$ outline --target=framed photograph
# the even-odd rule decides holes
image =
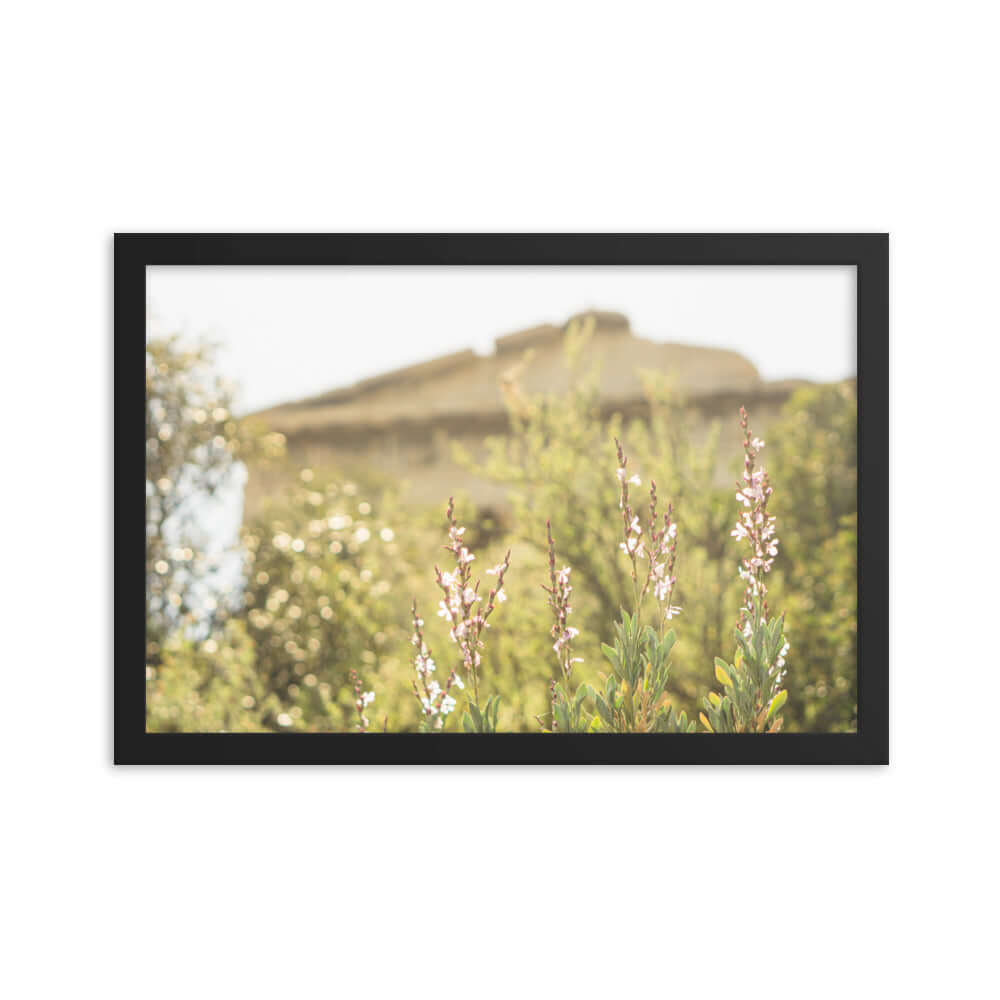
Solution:
[[[115,237],[116,552],[115,761],[130,763],[888,763],[888,237],[883,234],[237,234],[120,234]],[[142,523],[138,503],[140,465],[145,481]]]

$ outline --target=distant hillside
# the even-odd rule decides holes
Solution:
[[[668,372],[702,418],[691,430],[697,437],[714,417],[733,418],[740,403],[754,408],[755,426],[763,430],[789,394],[804,382],[764,382],[750,361],[734,351],[647,340],[632,333],[627,317],[619,313],[593,310],[570,318],[564,326],[542,325],[496,337],[494,353],[484,357],[468,349],[393,371],[315,396],[264,410],[253,415],[272,430],[285,434],[290,455],[299,465],[369,464],[408,483],[407,495],[415,502],[439,502],[450,493],[463,488],[481,503],[503,506],[505,498],[495,485],[472,478],[451,460],[450,440],[460,440],[472,453],[481,452],[484,435],[502,432],[508,427],[507,402],[513,394],[566,393],[570,381],[563,341],[571,324],[593,330],[584,352],[585,363],[599,367],[602,409],[640,416],[645,405],[639,374],[645,370]],[[252,509],[259,497],[277,485],[274,472],[252,469],[246,504]],[[740,445],[734,429],[735,454]]]

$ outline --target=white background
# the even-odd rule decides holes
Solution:
[[[882,997],[990,994],[995,988],[997,713],[995,489],[997,284],[996,7],[988,3],[520,4],[173,3],[20,4],[6,12],[3,34],[2,328],[5,335],[4,645],[3,974],[9,996],[199,997],[324,995]],[[892,232],[892,765],[887,768],[407,769],[114,769],[110,766],[111,234],[115,230],[888,230]]]

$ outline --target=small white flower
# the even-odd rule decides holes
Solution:
[[[503,587],[496,591],[495,597],[496,603],[502,603],[507,600],[507,596]]]
[[[644,550],[642,540],[636,536],[630,536],[626,542],[619,543],[619,547],[628,554],[634,554],[638,556],[642,555]]]

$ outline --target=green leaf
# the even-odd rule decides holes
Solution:
[[[676,632],[672,629],[667,632],[659,646],[661,654],[665,659],[669,655],[676,641]]]
[[[571,731],[570,720],[565,705],[557,703],[554,706],[554,712],[559,730],[564,733]]]
[[[474,731],[479,732],[483,732],[483,721],[482,714],[478,706],[474,703],[469,702],[469,710],[474,727]]]
[[[781,690],[774,697],[770,703],[767,714],[766,719],[769,720],[781,709],[787,700],[787,690]]]
[[[732,686],[733,682],[727,670],[731,669],[725,661],[717,657],[715,660],[715,675],[719,682],[725,686]]]
[[[611,713],[607,703],[605,701],[599,694],[596,699],[596,705],[598,713],[601,719],[610,729],[613,726]]]

